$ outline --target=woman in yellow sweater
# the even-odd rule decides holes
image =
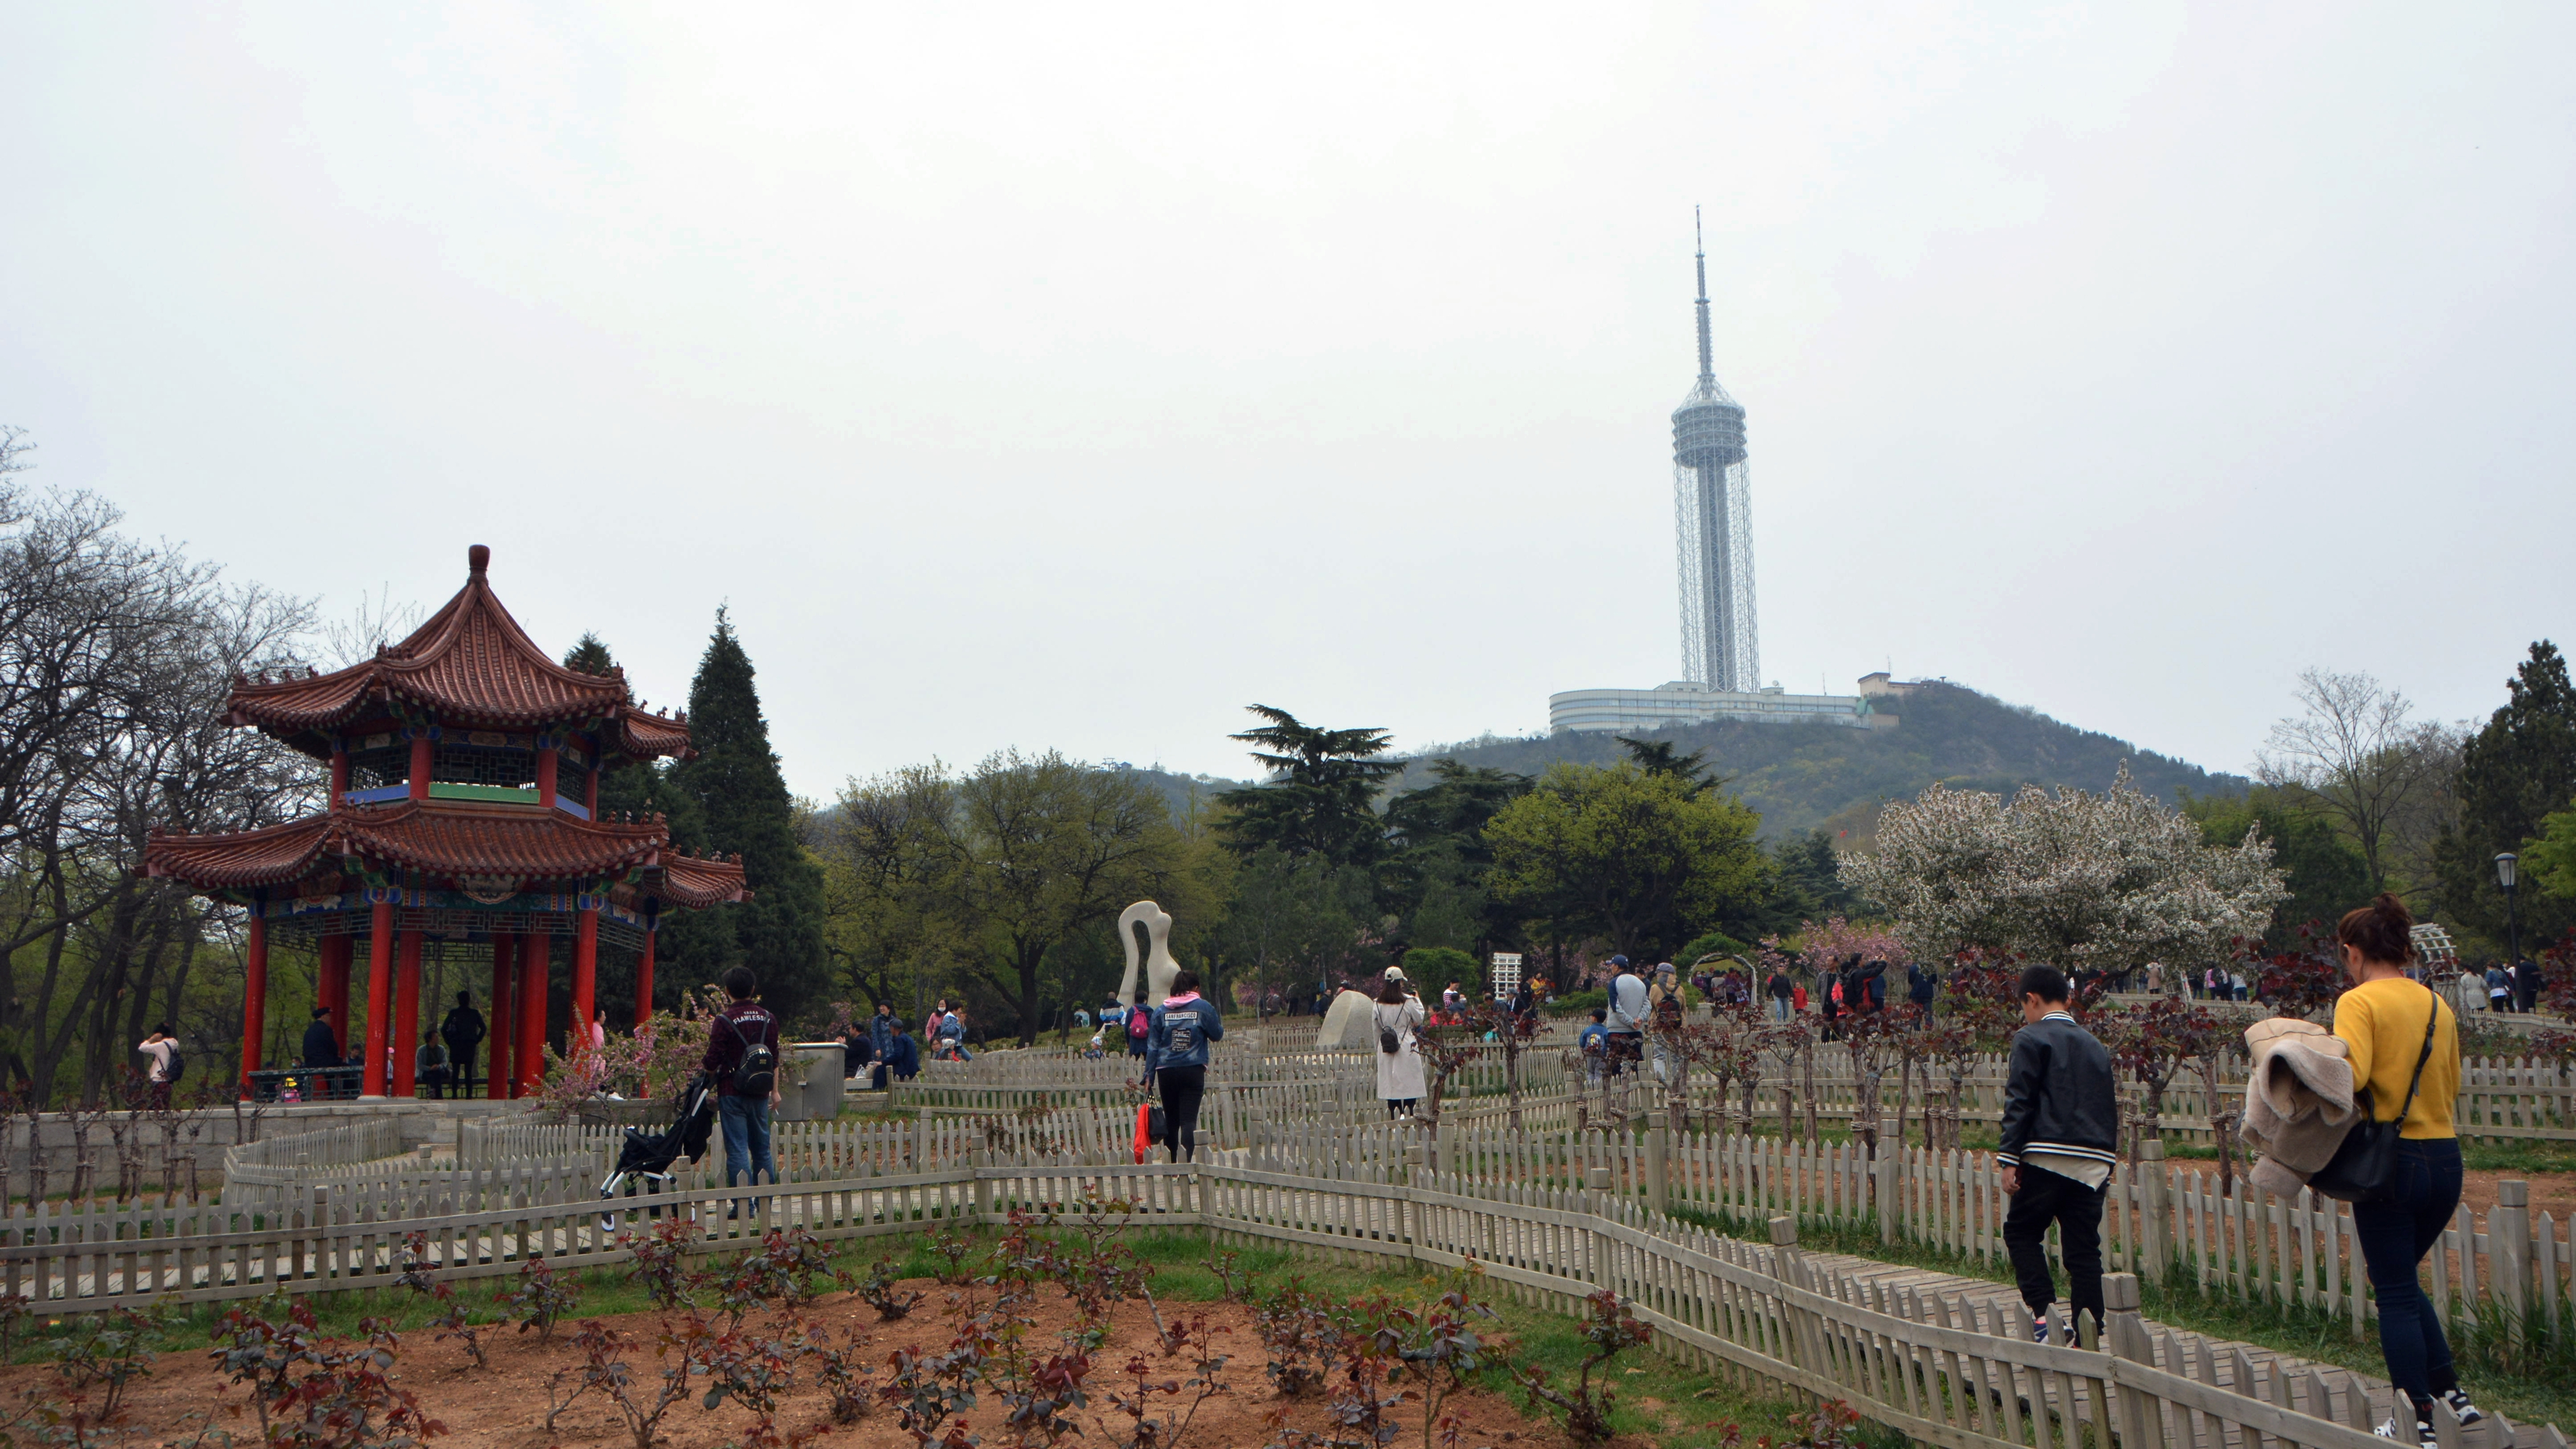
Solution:
[[[2382,1348],[2390,1380],[2413,1404],[2419,1444],[2433,1445],[2433,1396],[2443,1396],[2463,1424],[2478,1422],[2482,1415],[2459,1387],[2442,1326],[2418,1285],[2418,1267],[2448,1226],[2460,1200],[2464,1170],[2452,1120],[2461,1072],[2456,1019],[2432,989],[2405,974],[2414,957],[2411,913],[2397,897],[2382,893],[2371,905],[2345,913],[2337,929],[2347,975],[2355,984],[2336,1001],[2333,1032],[2348,1046],[2355,1084],[2366,1085],[2375,1120],[2394,1121],[2403,1112],[2396,1179],[2387,1199],[2354,1203],[2355,1230],[2377,1300]],[[2382,1437],[2401,1437],[2394,1417],[2377,1430]]]

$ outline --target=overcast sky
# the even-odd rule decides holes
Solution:
[[[496,587],[542,644],[598,629],[647,699],[680,702],[719,603],[731,604],[795,788],[1014,745],[1236,775],[1253,700],[1420,744],[1544,728],[1551,690],[1659,684],[1680,672],[1668,415],[1692,382],[1691,207],[1705,206],[1719,378],[1748,409],[1763,674],[1805,691],[1880,669],[1952,679],[2216,768],[2243,768],[2305,665],[2373,671],[2443,718],[2485,713],[2529,640],[2571,632],[2574,10],[2564,5],[1425,7],[655,7],[13,6],[0,14],[7,199],[0,213],[0,419],[31,430],[42,482],[107,494],[145,531],[343,614],[379,585],[432,608],[462,582],[467,544],[492,544]]]

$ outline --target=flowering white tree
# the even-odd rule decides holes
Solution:
[[[1932,786],[1915,803],[1890,805],[1879,823],[1876,855],[1843,857],[1842,879],[1886,909],[1918,959],[1940,961],[1970,947],[2011,952],[2067,970],[2128,971],[2157,960],[2180,965],[2224,962],[2235,939],[2261,933],[2273,905],[2287,895],[2269,845],[2252,829],[2237,847],[2207,846],[2196,823],[2134,788],[2125,764],[2107,793],[2025,786],[2015,798]]]

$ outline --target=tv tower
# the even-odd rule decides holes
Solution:
[[[1695,207],[1696,304],[1699,372],[1696,385],[1673,415],[1679,574],[1685,678],[1709,689],[1754,692],[1760,688],[1744,410],[1714,378],[1704,250]]]

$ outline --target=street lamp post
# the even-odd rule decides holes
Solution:
[[[2518,976],[2521,961],[2514,902],[2518,876],[2518,858],[2513,852],[2504,852],[2494,856],[2494,865],[2507,908],[2510,970]]]

